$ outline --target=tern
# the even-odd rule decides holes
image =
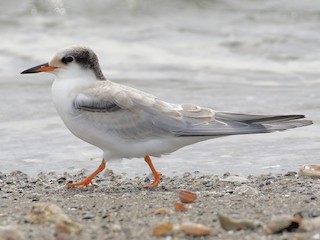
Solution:
[[[218,111],[205,107],[198,106],[194,104],[173,104],[162,100],[152,95],[127,86],[118,84],[106,79],[100,68],[97,56],[90,48],[76,45],[68,47],[61,50],[54,56],[50,62],[33,67],[22,72],[24,74],[44,72],[53,73],[56,77],[52,85],[52,98],[58,113],[69,130],[77,137],[103,150],[102,162],[96,171],[82,181],[68,184],[67,187],[86,186],[93,184],[92,179],[105,168],[107,160],[127,158],[144,158],[153,173],[154,179],[146,188],[154,188],[160,184],[161,173],[156,170],[150,156],[158,157],[162,155],[171,153],[185,146],[206,140],[231,135],[267,133],[310,125],[312,121],[305,119],[305,115],[261,115],[237,113]]]

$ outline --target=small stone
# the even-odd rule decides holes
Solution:
[[[191,173],[190,172],[186,172],[183,174],[183,178],[187,178],[191,176]]]
[[[293,177],[297,175],[297,172],[293,171],[289,171],[285,174],[284,175],[284,176],[291,177]]]
[[[211,230],[211,229],[201,224],[194,223],[190,222],[185,223],[181,224],[180,229],[185,233],[189,235],[196,236],[205,236],[210,234]]]
[[[72,222],[64,221],[57,221],[56,224],[55,228],[55,232],[56,240],[66,240],[75,239],[79,239],[79,235],[80,235],[82,230],[81,229],[78,225]]]
[[[160,208],[156,210],[155,209],[154,214],[159,215],[165,215],[167,212],[165,208]]]
[[[30,212],[30,216],[31,222],[38,223],[57,222],[55,221],[61,220],[70,221],[67,215],[65,215],[61,208],[54,204],[50,203],[38,203],[33,205]]]
[[[117,224],[113,224],[115,225],[112,225],[111,230],[115,232],[120,232],[122,228],[121,225]]]
[[[42,196],[42,194],[35,193],[27,197],[30,199],[34,202],[40,201],[40,200]]]
[[[223,174],[223,177],[227,177],[231,175],[230,172],[227,172]]]
[[[91,213],[86,213],[82,218],[82,219],[87,220],[94,219],[95,217],[95,215]]]
[[[172,232],[173,228],[173,225],[169,223],[160,223],[160,224],[154,227],[152,233],[155,236],[164,236]]]
[[[228,176],[228,177],[220,179],[220,181],[230,182],[245,183],[251,182],[246,178],[237,176]]]
[[[237,220],[226,215],[219,213],[218,212],[218,216],[220,223],[221,227],[227,231],[232,230],[252,229],[256,229],[260,224],[258,222],[246,219],[241,219]]]
[[[241,185],[243,186],[236,187],[236,189],[234,191],[235,194],[242,195],[257,195],[258,193],[259,192],[255,189],[247,185]]]
[[[58,177],[57,181],[60,185],[60,183],[65,183],[67,178],[64,176],[59,178]]]
[[[299,227],[301,219],[301,216],[296,216],[296,217],[288,215],[277,215],[279,216],[274,216],[271,220],[266,226],[265,224],[264,231],[268,234],[274,234],[281,233],[285,231],[292,232],[292,231],[296,231]]]

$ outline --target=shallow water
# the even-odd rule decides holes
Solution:
[[[99,57],[101,66],[109,79],[147,91],[165,100],[178,103],[191,102],[221,110],[254,113],[289,114],[304,114],[316,123],[312,126],[280,133],[220,138],[186,147],[170,155],[154,160],[155,167],[167,175],[181,174],[185,171],[220,174],[227,172],[244,174],[275,173],[298,169],[300,165],[308,163],[319,163],[319,133],[320,53],[317,49],[320,45],[320,3],[316,1],[251,1],[247,0],[201,1],[176,0],[172,1],[140,1],[136,0],[120,1],[89,1],[70,0],[24,1],[9,0],[1,2],[0,15],[1,40],[0,49],[0,110],[0,171],[7,172],[18,169],[33,175],[41,171],[75,171],[82,168],[95,169],[100,163],[101,152],[73,136],[63,125],[51,102],[50,89],[53,77],[45,74],[23,76],[19,75],[22,70],[48,61],[59,48],[72,44],[82,44],[92,47]],[[109,163],[110,168],[119,173],[125,173],[131,176],[150,172],[142,158]]]

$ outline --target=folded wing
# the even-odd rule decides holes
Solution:
[[[74,107],[78,111],[100,129],[107,132],[114,131],[120,138],[131,139],[143,139],[154,136],[158,137],[171,135],[174,136],[212,136],[212,137],[229,135],[262,133],[285,130],[291,128],[300,127],[312,124],[312,122],[304,119],[304,115],[284,115],[280,116],[268,115],[255,115],[221,112],[216,112],[212,109],[200,107],[192,104],[181,104],[183,105],[172,104],[162,101],[153,96],[132,88],[104,81],[95,87],[85,90],[78,94],[74,102]]]

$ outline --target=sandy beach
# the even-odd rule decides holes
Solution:
[[[319,164],[320,120],[320,60],[320,2],[283,0],[255,1],[244,0],[204,1],[175,0],[171,1],[122,1],[112,0],[98,1],[60,0],[34,1],[3,0],[1,4],[0,105],[0,240],[43,239],[65,240],[118,239],[269,239],[320,239],[320,178],[300,177],[297,173],[300,166],[311,163]],[[59,48],[79,44],[92,48],[99,57],[103,73],[112,81],[142,90],[172,103],[191,103],[221,111],[261,114],[302,114],[315,123],[311,126],[278,133],[228,137],[200,143],[154,161],[157,170],[163,173],[161,185],[155,189],[143,189],[150,179],[144,173],[150,170],[143,159],[116,161],[107,166],[115,172],[108,170],[94,179],[96,186],[68,189],[66,184],[81,180],[96,168],[101,161],[102,152],[77,138],[68,131],[54,107],[50,94],[53,77],[48,74],[26,76],[20,75],[21,71],[49,61]],[[182,189],[195,193],[198,199],[181,207],[187,211],[176,211],[175,207]],[[202,224],[202,237],[187,233],[183,225],[190,222],[194,225],[193,234]],[[227,227],[221,224],[219,216],[225,216],[231,223]],[[269,230],[277,224],[278,230]],[[154,231],[163,226],[162,232]]]
[[[149,181],[148,177],[128,179],[121,175],[114,174],[110,169],[95,179],[96,186],[69,189],[64,186],[69,182],[80,180],[87,174],[85,171],[73,176],[66,173],[60,176],[53,173],[41,173],[36,177],[31,177],[21,172],[16,171],[9,174],[0,174],[0,239],[10,239],[3,237],[7,234],[14,239],[195,239],[319,239],[320,227],[307,230],[297,230],[294,226],[291,233],[286,231],[276,234],[267,234],[265,229],[272,219],[284,215],[293,216],[298,211],[302,217],[313,218],[319,216],[320,193],[320,180],[307,177],[299,177],[296,172],[291,172],[281,175],[266,175],[242,177],[231,175],[227,173],[223,176],[203,175],[197,172],[193,173],[186,173],[181,177],[167,177],[163,176],[161,185],[155,189],[144,189],[143,185]],[[218,218],[218,214],[223,214],[236,220],[245,219],[255,226],[251,229],[231,230],[227,231],[222,228]],[[187,222],[201,224],[210,229],[210,235],[197,237],[183,232],[179,226]],[[192,203],[185,205],[187,210],[182,212],[176,211],[174,205],[179,199],[179,192],[183,189],[196,193],[197,199]],[[167,223],[173,225],[173,230],[159,237],[153,235],[154,228],[161,223]]]

